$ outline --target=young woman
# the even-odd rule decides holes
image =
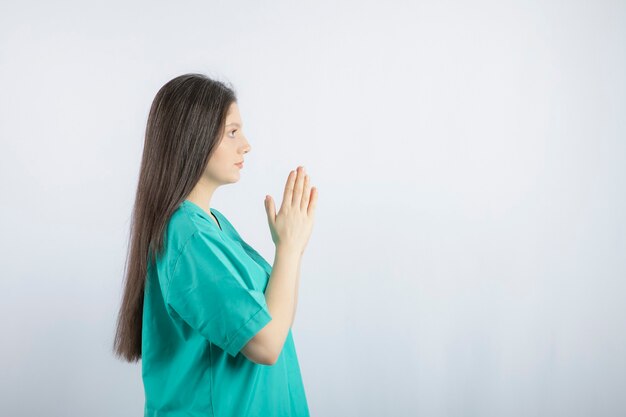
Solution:
[[[318,194],[302,166],[288,174],[280,209],[276,214],[273,198],[266,196],[265,208],[272,239],[275,245],[275,257],[273,267],[242,238],[223,213],[210,206],[211,197],[219,186],[237,182],[250,145],[245,137],[234,91],[222,83],[200,74],[187,74],[172,79],[157,92],[149,114],[132,222],[123,297],[119,313],[114,345],[116,355],[130,362],[141,360],[146,401],[144,415],[155,417],[204,416],[232,417],[261,416],[267,417],[310,416],[291,329],[296,310],[301,258],[312,231]]]

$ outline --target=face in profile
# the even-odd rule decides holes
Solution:
[[[220,185],[225,184],[234,183],[238,181],[240,177],[240,170],[244,167],[238,164],[245,160],[244,156],[251,148],[242,130],[243,125],[237,104],[235,102],[230,105],[226,118],[225,125],[221,140],[209,160],[204,175],[209,181]]]

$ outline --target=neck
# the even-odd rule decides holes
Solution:
[[[204,209],[208,213],[210,213],[211,198],[218,185],[208,182],[205,178],[201,178],[200,180],[185,199],[189,200]]]

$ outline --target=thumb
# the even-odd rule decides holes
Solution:
[[[266,195],[265,202],[265,207],[268,220],[269,223],[273,225],[275,221],[276,216],[274,203],[272,197],[268,195]]]

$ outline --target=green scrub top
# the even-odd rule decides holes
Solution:
[[[215,209],[210,209],[220,226],[199,205],[185,199],[172,215],[167,225],[163,252],[154,263],[149,264],[144,296],[142,338],[142,376],[145,394],[144,417],[288,417],[309,417],[309,412],[291,328],[275,365],[255,364],[240,352],[247,342],[272,319],[264,295],[272,268],[266,260],[244,241],[224,215]]]

